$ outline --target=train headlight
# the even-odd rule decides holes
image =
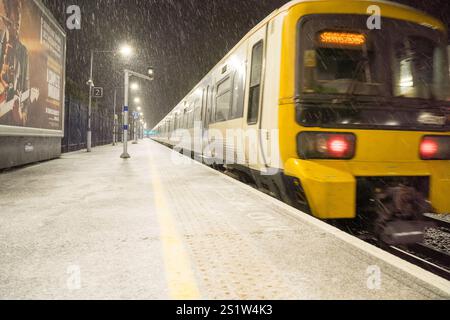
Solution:
[[[298,155],[302,159],[351,159],[355,156],[356,146],[356,136],[351,133],[334,133],[312,132],[303,132],[298,135],[297,142]]]
[[[450,136],[425,136],[422,140],[420,146],[420,156],[422,160],[450,160]]]

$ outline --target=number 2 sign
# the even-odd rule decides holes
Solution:
[[[102,98],[103,96],[103,88],[101,87],[94,87],[93,90],[93,97],[96,98]]]

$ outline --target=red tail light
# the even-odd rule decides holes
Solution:
[[[422,139],[420,146],[420,156],[422,160],[450,160],[450,136],[427,136]]]
[[[435,141],[428,139],[424,139],[421,144],[420,149],[422,158],[433,158],[438,152],[438,145]]]
[[[298,153],[301,159],[351,159],[355,156],[356,142],[356,136],[350,133],[332,133],[310,132],[304,132],[298,135]]]
[[[349,149],[349,144],[345,137],[341,137],[337,136],[338,137],[331,137],[328,142],[328,149],[329,153],[333,155],[333,156],[340,157],[344,156],[348,151]]]

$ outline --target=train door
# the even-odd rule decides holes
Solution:
[[[262,100],[263,77],[265,61],[266,27],[264,27],[251,36],[248,43],[247,58],[247,73],[248,75],[246,83],[246,96],[244,119],[243,128],[245,133],[244,137],[245,159],[249,168],[259,169],[262,157],[260,154],[259,142]]]

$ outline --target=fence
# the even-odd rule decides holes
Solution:
[[[65,102],[65,122],[64,137],[62,143],[62,152],[65,153],[85,149],[87,144],[87,123],[88,105],[78,100],[68,96]],[[92,147],[112,144],[113,136],[113,123],[114,115],[113,106],[98,104],[92,106],[92,116],[91,120],[92,136]],[[118,116],[118,122],[116,132],[118,142],[122,141],[123,132],[121,129],[123,125],[121,107],[119,104],[116,111]],[[129,140],[134,139],[134,123],[130,118],[129,123]]]
[[[62,153],[80,150],[86,148],[87,140],[87,120],[88,108],[87,104],[81,102],[71,97],[67,97],[65,103],[65,128],[64,137],[62,143]],[[104,106],[99,104],[93,106],[92,111],[91,125],[92,129],[92,146],[95,147],[112,143],[113,113],[113,108],[109,106]]]

